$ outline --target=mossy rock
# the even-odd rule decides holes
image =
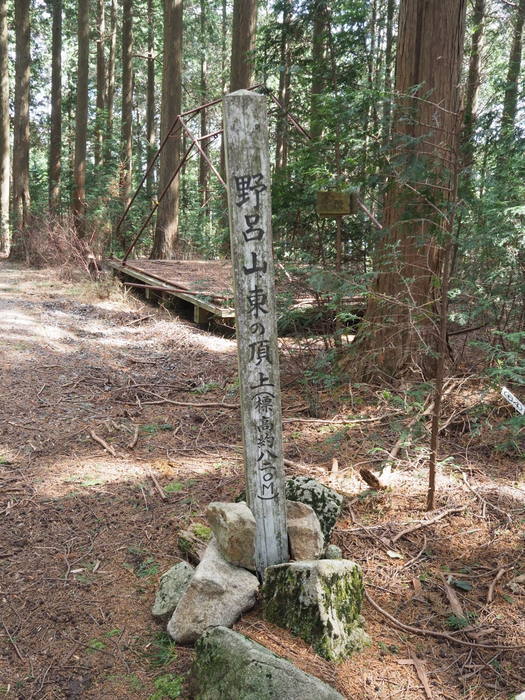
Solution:
[[[291,478],[286,481],[286,500],[297,501],[310,505],[315,512],[319,520],[324,537],[325,543],[328,543],[333,529],[342,509],[343,499],[341,495],[312,478],[299,476]]]
[[[208,629],[196,643],[196,656],[191,673],[191,697],[198,700],[343,700],[343,696],[320,680],[301,671],[288,661],[274,654],[259,644],[230,629],[218,626]]]
[[[364,589],[361,570],[357,563],[347,560],[319,560],[286,563],[266,568],[263,592],[264,618],[289,630],[313,646],[317,653],[330,661],[342,661],[369,643],[368,635],[364,632],[361,611]]]

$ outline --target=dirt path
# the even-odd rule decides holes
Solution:
[[[149,615],[159,575],[183,556],[177,545],[178,531],[204,523],[203,510],[211,500],[232,500],[243,488],[238,411],[233,407],[238,402],[235,343],[138,301],[105,283],[60,282],[52,272],[27,270],[0,262],[0,693],[13,698],[161,699],[178,696],[176,688],[189,669],[193,651],[170,644],[163,627]],[[524,515],[523,462],[496,457],[486,446],[476,451],[473,438],[451,435],[444,447],[456,460],[441,468],[440,506],[464,504],[467,509],[392,543],[391,538],[409,522],[424,518],[425,452],[416,448],[410,461],[400,464],[394,490],[383,493],[366,491],[352,467],[397,441],[399,409],[374,390],[339,391],[336,401],[330,390],[296,391],[292,376],[307,377],[302,366],[286,352],[283,377],[285,415],[304,419],[314,403],[324,419],[337,415],[372,416],[374,421],[356,424],[285,422],[286,458],[308,465],[303,472],[335,483],[351,497],[335,538],[345,553],[363,566],[370,592],[388,610],[408,624],[460,634],[454,627],[470,623],[478,641],[517,645],[525,642],[524,594],[504,587],[509,579],[525,571],[522,524]],[[369,605],[364,611],[374,644],[369,650],[339,666],[322,661],[301,641],[262,621],[257,609],[240,622],[237,628],[337,687],[345,696],[358,699],[426,697],[420,679],[408,659],[415,653],[423,660],[436,698],[506,698],[525,687],[523,652],[474,649],[396,631]],[[456,589],[467,616],[464,621],[452,620],[442,573],[470,585]],[[486,605],[488,588],[500,569],[506,569],[495,590],[494,604]],[[458,474],[465,469],[478,495],[466,489]],[[338,458],[339,474],[331,474],[333,457]],[[511,512],[510,523],[501,512]],[[180,697],[189,697],[186,685]]]

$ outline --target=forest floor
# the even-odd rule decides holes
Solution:
[[[193,650],[172,645],[150,612],[160,574],[183,557],[177,543],[178,532],[206,522],[202,514],[210,500],[233,500],[243,488],[235,342],[143,302],[106,282],[61,281],[55,272],[29,270],[0,262],[0,610],[0,694],[10,698],[161,699],[160,683],[188,675]],[[339,666],[323,661],[301,641],[263,620],[258,608],[243,618],[235,627],[329,683],[348,698],[508,698],[525,689],[525,583],[515,578],[525,574],[525,464],[514,451],[501,449],[497,423],[513,409],[467,374],[447,397],[444,414],[451,421],[443,434],[438,496],[438,521],[425,514],[428,427],[422,421],[420,436],[399,458],[390,489],[380,492],[368,489],[358,476],[359,466],[385,456],[398,439],[403,424],[422,407],[405,392],[346,385],[327,390],[327,378],[307,374],[315,350],[287,340],[283,345],[282,371],[286,472],[312,475],[346,494],[346,504],[332,541],[363,567],[369,597],[398,622],[391,621],[367,600],[363,610],[373,645]],[[494,430],[473,431],[480,410],[493,419]],[[415,635],[397,622],[425,630]]]

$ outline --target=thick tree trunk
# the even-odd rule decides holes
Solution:
[[[319,139],[322,134],[322,117],[320,113],[320,101],[326,85],[326,67],[328,12],[326,0],[315,0],[313,10],[312,53],[312,71],[311,94],[310,117],[310,134],[313,140]]]
[[[106,34],[105,21],[105,0],[97,0],[97,20],[98,32],[96,58],[96,112],[95,135],[95,168],[98,168],[102,165],[103,159],[104,125],[105,117],[104,112],[107,89],[106,82],[105,47]]]
[[[132,114],[133,82],[132,59],[133,0],[123,0],[122,49],[121,63],[122,67],[122,90],[121,113],[121,148],[120,171],[120,196],[123,208],[129,204],[131,192],[132,164]]]
[[[30,129],[29,120],[30,44],[30,0],[15,0],[15,24],[16,46],[14,120],[13,151],[13,211],[14,227],[20,230],[27,224],[30,212],[29,172]]]
[[[149,165],[155,153],[155,82],[154,29],[154,21],[153,0],[147,0],[148,28],[148,50],[147,73],[147,96],[146,121],[147,161]],[[151,200],[153,195],[154,177],[154,168],[147,177],[146,188],[148,199]]]
[[[513,40],[509,58],[502,116],[502,136],[512,133],[515,125],[519,90],[519,80],[521,68],[523,27],[525,22],[525,0],[520,0],[516,12],[514,23]]]
[[[62,132],[62,66],[61,62],[62,42],[62,0],[52,0],[52,65],[51,88],[51,120],[48,173],[49,183],[49,211],[55,214],[59,212],[60,202],[61,160]]]
[[[280,115],[276,131],[276,143],[275,166],[276,171],[286,168],[288,159],[288,122],[287,113],[289,109],[290,97],[290,71],[291,67],[290,44],[291,0],[284,0],[283,9],[283,20],[281,34],[280,54],[279,97],[279,101],[285,114]]]
[[[164,53],[161,114],[161,140],[165,137],[181,110],[182,102],[182,46],[183,24],[183,0],[164,0]],[[178,241],[179,195],[179,176],[175,177],[169,184],[180,161],[180,149],[181,137],[180,130],[169,139],[160,156],[159,189],[159,198],[167,186],[167,191],[159,204],[153,248],[151,254],[152,259],[169,259],[174,257],[177,249]]]
[[[77,79],[75,151],[74,160],[74,186],[72,204],[72,212],[79,235],[85,235],[86,199],[85,185],[86,175],[87,133],[88,109],[88,84],[89,62],[89,0],[78,0],[78,50]]]
[[[0,0],[0,257],[7,257],[10,252],[11,243],[9,213],[10,181],[9,99],[8,49],[7,6],[7,0]]]
[[[463,164],[466,169],[463,178],[463,189],[466,197],[472,188],[471,168],[474,154],[474,145],[473,138],[476,122],[476,113],[477,99],[480,82],[480,56],[484,25],[485,5],[485,0],[475,0],[472,19],[473,26],[468,74],[465,95],[465,104],[462,137]]]
[[[253,53],[255,45],[257,10],[257,0],[234,0],[232,32],[232,46],[230,76],[230,92],[249,88],[253,77]]]
[[[395,88],[399,96],[394,118],[392,145],[399,165],[385,198],[384,234],[376,252],[376,277],[358,342],[364,376],[398,377],[411,371],[429,378],[435,373],[437,344],[435,296],[439,291],[442,258],[440,237],[446,227],[452,194],[451,184],[456,166],[459,95],[458,85],[461,67],[466,0],[443,0],[437,3],[420,0],[401,0]]]

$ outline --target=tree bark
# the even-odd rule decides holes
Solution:
[[[280,48],[279,100],[284,112],[278,119],[278,125],[276,131],[276,144],[275,167],[276,171],[286,168],[288,159],[288,119],[287,114],[289,109],[290,97],[290,70],[291,66],[290,45],[291,5],[291,0],[284,0]]]
[[[206,4],[205,0],[200,0],[200,39],[201,43],[200,68],[200,103],[204,105],[207,101],[207,48],[208,42],[207,27]],[[201,206],[207,213],[209,170],[209,164],[201,154],[199,164],[199,189]],[[204,108],[200,113],[200,132],[203,137],[207,132],[207,112]],[[207,151],[207,144],[202,142],[203,150]]]
[[[147,96],[146,119],[147,158],[148,166],[155,153],[155,57],[154,52],[155,44],[153,0],[147,0],[148,32],[148,50],[147,73]],[[151,200],[153,195],[154,177],[154,168],[147,177],[146,188],[148,199]]]
[[[475,128],[477,99],[480,83],[480,53],[484,27],[485,0],[475,0],[472,20],[473,26],[468,74],[466,88],[464,118],[462,137],[463,162],[467,170],[465,174],[465,180],[466,190],[470,189],[470,174],[469,170],[472,163],[474,152],[473,136]]]
[[[395,0],[387,0],[386,31],[385,58],[385,65],[384,88],[385,96],[382,119],[383,129],[383,142],[388,142],[390,135],[392,104],[392,73],[393,59],[394,27]]]
[[[107,92],[105,97],[106,115],[105,152],[103,157],[107,160],[111,159],[112,151],[113,131],[114,109],[115,75],[116,49],[117,25],[117,0],[111,0],[109,45],[107,65],[107,73],[106,84]]]
[[[159,205],[151,259],[169,259],[174,257],[178,246],[179,190],[179,176],[175,177],[169,184],[180,161],[180,150],[181,136],[180,130],[169,138],[160,156],[159,181],[159,198],[167,186],[167,190]],[[169,132],[182,106],[182,46],[183,24],[183,0],[164,0],[164,52],[161,113],[161,140]]]
[[[322,134],[322,118],[320,114],[320,101],[325,88],[326,82],[327,37],[328,11],[326,0],[315,0],[313,10],[312,51],[312,71],[310,115],[310,134],[313,140],[318,140]]]
[[[0,0],[0,257],[7,257],[10,252],[11,242],[9,212],[10,182],[10,160],[9,87],[8,56],[7,0]]]
[[[107,89],[106,82],[105,47],[106,34],[105,21],[105,0],[97,0],[97,20],[98,32],[96,56],[96,112],[95,135],[95,168],[97,169],[102,165],[103,161],[104,123],[105,119],[104,113]]]
[[[364,377],[377,376],[395,378],[414,372],[419,376],[430,377],[435,375],[438,337],[436,330],[436,293],[438,293],[442,262],[440,239],[446,226],[452,195],[451,183],[456,167],[457,112],[459,107],[459,84],[464,32],[465,0],[443,0],[437,3],[420,0],[401,0],[395,88],[399,98],[394,117],[392,148],[397,162],[397,171],[390,183],[385,202],[384,233],[376,251],[376,279],[371,291],[368,306],[357,343]]]
[[[120,171],[120,195],[122,207],[126,208],[129,203],[131,194],[132,162],[132,119],[133,79],[132,62],[133,0],[123,0],[122,49],[121,61],[122,67],[122,91],[121,114],[121,148]],[[121,234],[125,234],[122,227]]]
[[[15,37],[16,47],[15,80],[14,123],[13,148],[13,216],[15,228],[22,230],[28,222],[30,211],[29,173],[30,128],[29,117],[30,69],[30,0],[15,0]]]
[[[62,0],[51,0],[52,8],[52,64],[51,87],[51,114],[48,173],[49,185],[49,208],[51,213],[56,214],[60,211],[61,162],[62,128],[62,65],[61,61],[62,41]]]
[[[522,50],[522,41],[523,29],[525,21],[525,0],[520,0],[515,14],[513,37],[507,72],[506,85],[503,105],[502,118],[502,136],[511,134],[514,129],[516,118],[519,88],[519,80],[521,68]]]
[[[257,10],[257,0],[234,0],[232,31],[232,46],[230,76],[230,91],[232,92],[250,87],[253,76],[253,60],[252,56],[255,46]]]
[[[85,235],[86,201],[85,183],[86,177],[87,132],[88,110],[88,85],[89,63],[89,0],[78,0],[78,52],[77,75],[76,115],[75,122],[76,127],[75,140],[74,171],[74,186],[72,204],[72,211],[77,230],[81,236]]]

